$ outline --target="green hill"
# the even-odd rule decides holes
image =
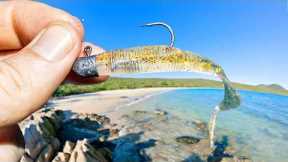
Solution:
[[[272,89],[277,90],[287,90],[285,88],[280,85],[276,84],[269,84],[267,85],[263,84],[259,84],[261,85],[256,85],[259,87]]]
[[[146,88],[157,87],[200,87],[219,88],[223,87],[222,83],[218,81],[201,79],[150,79],[120,78],[112,78],[107,81],[99,84],[83,85],[66,84],[62,85],[55,91],[54,96],[64,96],[76,94],[87,93],[107,90],[126,89]],[[288,90],[277,88],[274,86],[255,86],[237,83],[233,83],[233,86],[238,89],[269,93],[284,95],[288,95]]]

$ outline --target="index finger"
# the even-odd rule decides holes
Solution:
[[[22,48],[30,42],[40,31],[51,23],[57,21],[65,21],[71,24],[77,30],[80,37],[84,36],[83,35],[83,28],[81,23],[78,19],[63,11],[38,2],[32,1],[2,1],[0,4],[0,51],[7,50],[18,50]]]

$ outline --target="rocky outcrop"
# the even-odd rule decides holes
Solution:
[[[87,139],[83,139],[85,140],[80,140],[75,144],[69,143],[71,142],[66,143],[64,147],[63,152],[59,152],[53,160],[52,162],[106,162],[108,161],[102,153],[97,151],[88,141]],[[66,150],[65,148],[66,145]]]
[[[234,162],[238,161],[249,162],[250,160],[245,157],[235,157],[233,151],[228,146],[228,139],[225,138],[218,142],[215,149],[210,149],[207,134],[207,124],[199,121],[188,121],[172,115],[167,112],[162,110],[148,111],[138,110],[123,114],[116,124],[112,124],[109,118],[105,116],[94,114],[89,114],[75,113],[68,111],[63,111],[50,109],[37,112],[21,123],[21,127],[24,135],[26,145],[25,154],[22,158],[21,162],[108,162],[112,161],[119,162],[136,162],[155,161],[159,162],[174,161],[205,161],[214,162],[229,161]]]
[[[22,159],[22,162],[46,162],[50,161],[57,162],[103,162],[110,161],[112,156],[111,151],[105,147],[105,149],[101,148],[99,144],[95,147],[92,143],[96,141],[103,142],[109,137],[111,127],[109,118],[95,114],[76,114],[68,111],[52,110],[47,110],[35,113],[23,122],[21,125],[25,140],[25,154]],[[113,130],[113,136],[115,136],[115,130]]]

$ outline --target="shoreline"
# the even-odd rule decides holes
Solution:
[[[112,118],[114,118],[113,112],[117,112],[120,108],[138,103],[156,95],[159,95],[166,92],[179,89],[222,89],[220,88],[198,87],[159,87],[155,88],[146,88],[124,89],[100,91],[92,93],[86,93],[67,96],[61,97],[54,97],[50,99],[47,103],[46,108],[54,108],[62,110],[69,110],[78,113],[94,113],[102,115],[107,115]],[[254,92],[256,91],[246,90],[242,90],[238,89],[238,91],[249,91]],[[255,92],[257,93],[271,94],[272,93],[261,92]],[[272,94],[275,95],[280,95],[278,94]]]
[[[145,100],[151,97],[165,93],[179,88],[172,88],[168,87],[166,88],[150,88],[128,89],[115,90],[107,91],[103,91],[92,93],[88,93],[76,95],[67,96],[63,97],[55,97],[50,99],[47,103],[47,107],[50,107],[61,110],[69,110],[73,112],[80,113],[94,113],[102,115],[107,115],[118,110],[123,107],[131,105]]]
[[[140,89],[103,91],[94,93],[83,94],[50,99],[45,108],[41,112],[35,113],[33,117],[28,119],[26,123],[24,122],[22,126],[22,131],[26,133],[25,137],[25,141],[33,141],[30,134],[38,134],[43,141],[48,140],[48,142],[44,142],[44,147],[48,147],[45,143],[61,142],[63,149],[59,151],[60,144],[53,150],[56,158],[60,157],[66,150],[66,145],[73,145],[73,150],[69,151],[69,157],[72,157],[73,152],[84,152],[80,148],[85,147],[89,144],[90,151],[100,147],[110,151],[105,152],[105,157],[111,160],[116,158],[118,154],[123,158],[131,158],[130,155],[137,156],[137,158],[145,158],[154,159],[157,161],[167,161],[167,159],[171,159],[175,161],[191,160],[191,153],[201,159],[205,159],[218,158],[218,155],[214,155],[214,151],[209,146],[207,123],[196,119],[183,119],[160,109],[152,110],[145,110],[135,107],[129,108],[128,106],[148,99],[155,96],[181,88],[142,88]],[[235,151],[235,140],[229,140],[229,148],[225,149],[231,156],[228,160],[237,159],[241,159],[250,162],[250,158],[245,155],[238,158]],[[107,147],[107,143],[116,145],[115,149]],[[34,127],[38,127],[37,122],[41,131],[36,133]],[[34,146],[29,144],[28,150],[33,150]],[[174,154],[178,149],[182,150],[180,154]],[[98,143],[94,147],[93,142],[97,139]],[[227,160],[223,153],[220,157]],[[146,154],[140,154],[139,148]],[[129,154],[126,155],[127,149],[129,145]],[[88,156],[87,149],[84,154]],[[52,137],[46,139],[47,136]]]

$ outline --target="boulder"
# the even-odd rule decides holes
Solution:
[[[21,162],[97,162],[102,162],[111,161],[112,157],[112,152],[108,148],[101,145],[100,136],[105,139],[101,142],[103,142],[111,135],[110,129],[104,128],[104,125],[110,125],[110,119],[104,116],[93,114],[78,114],[70,112],[58,110],[42,110],[34,114],[21,123],[21,128],[24,133],[25,145],[26,145],[25,152],[26,152],[22,158]],[[97,149],[87,141],[96,141],[100,142],[97,146]],[[117,130],[113,130],[113,135],[117,134]],[[68,141],[69,138],[72,138],[72,141]],[[87,136],[89,140],[86,139]]]
[[[123,143],[118,143],[113,153],[113,161],[118,162],[141,162],[141,157],[137,148],[135,144],[128,142],[121,142]]]
[[[107,161],[101,153],[96,151],[96,149],[92,146],[90,145],[86,139],[85,139],[81,141],[78,141],[74,149],[71,154],[69,161],[70,162],[107,162]]]
[[[75,143],[74,143],[70,141],[66,141],[64,145],[63,152],[66,153],[71,154],[73,150],[75,147]]]
[[[59,152],[52,161],[53,162],[68,162],[70,158],[70,154],[69,153]]]

